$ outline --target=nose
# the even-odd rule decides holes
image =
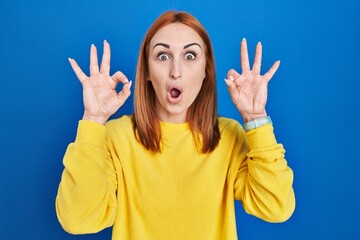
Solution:
[[[175,80],[181,78],[181,70],[180,61],[175,59],[172,62],[170,72],[170,78]]]

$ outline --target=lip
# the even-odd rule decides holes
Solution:
[[[167,98],[170,103],[175,104],[179,103],[182,100],[183,96],[183,88],[177,85],[173,84],[172,84],[167,87]],[[175,88],[179,90],[180,91],[180,95],[176,98],[171,97],[170,91],[174,88]]]

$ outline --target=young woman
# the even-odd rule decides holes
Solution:
[[[217,116],[217,107],[214,57],[209,37],[200,22],[188,13],[169,11],[160,16],[149,29],[141,46],[136,74],[134,102],[134,114],[107,122],[108,118],[119,109],[129,96],[132,83],[119,71],[110,77],[110,45],[104,40],[104,52],[99,69],[96,48],[92,44],[90,56],[90,77],[86,76],[73,59],[68,59],[83,87],[85,113],[79,124],[75,142],[69,145],[64,158],[64,170],[56,201],[57,216],[64,229],[72,234],[95,233],[113,225],[113,239],[168,239],[237,239],[234,205],[234,199],[240,200],[248,213],[270,222],[279,222],[287,220],[294,210],[295,200],[292,186],[293,174],[285,159],[283,146],[276,142],[271,121],[266,112],[267,84],[279,66],[279,61],[275,63],[265,75],[260,75],[262,48],[261,43],[257,43],[254,63],[251,70],[249,63],[246,40],[241,41],[241,74],[234,70],[229,71],[225,80],[232,99],[245,123],[245,132],[239,123],[234,120]],[[119,82],[125,84],[118,94],[116,87]]]

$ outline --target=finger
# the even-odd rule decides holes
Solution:
[[[111,54],[110,47],[109,43],[105,40],[104,41],[104,47],[102,59],[100,70],[101,73],[110,75],[110,62]]]
[[[228,79],[224,79],[226,84],[228,88],[228,90],[232,99],[234,100],[232,101],[236,100],[237,92],[238,94],[236,86],[234,82]]]
[[[242,72],[245,72],[250,71],[250,67],[249,63],[248,52],[246,40],[244,37],[242,41],[241,40],[240,51],[240,58],[241,56],[240,62],[242,70]]]
[[[120,103],[120,106],[124,104],[124,103],[130,95],[131,93],[131,89],[132,81],[125,83],[122,89],[118,94],[118,98]]]
[[[260,74],[261,69],[262,53],[262,46],[261,42],[258,42],[258,44],[256,46],[254,61],[253,67],[252,69],[256,74]]]
[[[227,75],[227,79],[233,82],[234,82],[236,87],[241,87],[243,84],[245,80],[243,76],[238,73],[237,72],[236,70],[232,69],[228,71]]]
[[[227,78],[233,81],[235,79],[239,77],[240,75],[236,70],[232,69],[230,69],[227,74]]]
[[[273,65],[263,77],[264,77],[266,81],[270,81],[273,76],[276,72],[280,65],[280,60],[279,60],[277,61],[273,64]]]
[[[114,81],[115,85],[116,86],[119,82],[120,84],[120,82],[124,84],[129,83],[129,80],[127,78],[122,72],[118,71],[116,73],[111,76],[111,79]]]
[[[85,74],[81,69],[77,63],[74,59],[68,58],[70,59],[68,59],[70,63],[72,68],[80,82],[82,83],[88,78]]]
[[[235,86],[238,88],[242,88],[243,84],[244,84],[246,79],[245,78],[243,75],[240,75],[240,76],[234,79]]]
[[[90,76],[91,76],[95,75],[99,73],[99,68],[98,63],[97,50],[94,44],[91,45],[90,54],[90,68],[89,66],[90,72]]]

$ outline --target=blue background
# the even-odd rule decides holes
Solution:
[[[359,182],[360,106],[359,84],[360,0],[327,1],[305,0],[173,1],[148,1],[138,0],[134,2],[116,0],[90,1],[39,1],[2,0],[0,4],[0,62],[0,121],[1,125],[0,152],[0,239],[110,239],[110,229],[94,235],[74,236],[63,231],[56,218],[54,202],[63,167],[62,158],[68,144],[74,140],[78,121],[82,116],[83,111],[81,86],[71,69],[67,57],[75,58],[87,73],[88,68],[89,50],[91,43],[97,44],[102,54],[102,40],[107,39],[112,45],[112,74],[117,70],[123,71],[130,79],[134,79],[138,50],[145,32],[158,15],[169,9],[185,10],[195,15],[207,29],[213,44],[217,67],[219,102],[219,114],[242,121],[232,104],[223,80],[229,68],[239,69],[239,43],[243,36],[247,38],[252,61],[255,44],[261,40],[263,45],[263,70],[267,70],[275,60],[281,59],[281,66],[269,85],[268,113],[272,116],[278,141],[284,144],[288,162],[295,172],[294,186],[297,199],[297,207],[291,219],[282,224],[270,224],[245,214],[240,204],[236,202],[236,210],[239,239],[360,239],[359,217],[360,189]],[[132,113],[131,98],[114,117]]]

